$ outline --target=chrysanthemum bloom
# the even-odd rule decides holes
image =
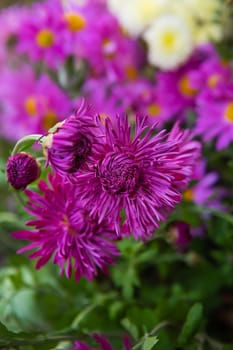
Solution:
[[[103,336],[98,334],[93,334],[93,337],[98,344],[99,344],[101,348],[100,349],[103,350],[113,350],[113,348],[109,341]],[[76,341],[73,348],[70,350],[93,350],[97,349],[91,347],[85,343],[81,341]],[[131,350],[132,348],[131,346],[129,337],[125,336],[123,339],[124,350]],[[97,348],[99,349],[99,347]]]
[[[82,168],[86,166],[93,152],[93,150],[97,143],[101,141],[101,124],[99,125],[96,117],[93,116],[89,106],[82,100],[81,104],[74,114],[69,117],[62,122],[55,125],[45,137],[42,145],[47,157],[47,164],[50,164],[53,169],[58,173],[62,175],[66,175],[74,178],[75,173],[79,171]]]
[[[65,92],[61,90],[57,84],[53,82],[47,74],[43,73],[37,79],[35,73],[30,66],[24,66],[19,69],[21,70],[6,69],[2,72],[0,89],[1,107],[1,112],[0,112],[2,120],[0,134],[6,139],[15,141],[28,134],[40,133],[43,134],[58,121],[62,120],[69,114],[72,109],[71,102]]]
[[[159,17],[146,31],[143,36],[147,44],[148,48],[148,59],[151,64],[159,67],[160,69],[165,70],[175,69],[187,60],[193,50],[194,46],[191,30],[185,21],[180,17],[174,14],[166,14]]]
[[[195,129],[196,134],[200,135],[204,141],[210,141],[216,138],[216,149],[219,150],[226,148],[233,140],[233,83],[225,83],[220,86],[221,88],[206,90],[200,95],[197,101],[197,108],[198,116]]]
[[[31,155],[24,152],[16,154],[15,154],[9,157],[6,165],[6,169],[7,179],[10,185],[17,190],[24,190],[27,186],[38,178],[39,178],[40,174],[40,169],[38,164],[36,160]]]
[[[87,172],[77,175],[77,186],[80,190],[80,197],[85,198],[92,207],[91,212],[98,214],[100,223],[107,215],[115,226],[117,233],[121,234],[121,225],[124,220],[122,230],[127,233],[132,233],[136,239],[141,238],[145,240],[148,236],[152,235],[154,230],[159,227],[159,222],[166,219],[167,215],[181,199],[181,191],[187,184],[192,173],[192,169],[198,154],[199,144],[190,140],[189,131],[181,131],[176,125],[169,134],[164,130],[158,134],[153,136],[155,130],[152,126],[146,133],[147,125],[147,118],[137,118],[135,135],[131,141],[130,137],[131,129],[126,116],[117,117],[112,121],[106,118],[106,144],[98,144],[92,167]]]
[[[106,272],[107,265],[112,264],[119,253],[114,243],[111,241],[116,235],[105,219],[99,225],[97,216],[91,215],[89,210],[85,203],[79,200],[79,195],[75,187],[70,183],[66,183],[58,176],[49,176],[49,184],[44,181],[40,181],[38,186],[41,193],[34,192],[29,190],[25,191],[29,199],[25,210],[36,218],[26,224],[35,228],[32,230],[23,230],[13,233],[13,236],[21,240],[29,240],[30,244],[19,250],[18,253],[23,253],[32,249],[36,249],[36,251],[30,255],[30,258],[37,258],[36,268],[38,269],[45,265],[53,255],[53,262],[59,266],[61,274],[65,273],[66,277],[70,278],[74,269],[76,281],[83,276],[90,280],[96,276],[98,268]]]

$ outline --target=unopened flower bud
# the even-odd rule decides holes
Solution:
[[[176,245],[178,249],[182,251],[186,249],[190,243],[192,239],[192,237],[190,231],[190,227],[187,223],[182,221],[179,221],[174,223],[169,232],[169,238],[172,243]]]
[[[14,189],[19,190],[23,190],[31,183],[37,179],[40,175],[40,169],[38,164],[36,160],[31,155],[24,152],[20,152],[9,157],[6,165],[6,169],[7,179],[9,183]]]

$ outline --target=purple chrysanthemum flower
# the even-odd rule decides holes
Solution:
[[[136,125],[135,136],[130,140],[131,129],[127,117],[118,117],[113,121],[106,119],[106,144],[98,144],[92,167],[84,173],[77,175],[77,185],[80,189],[80,194],[92,207],[91,213],[98,214],[100,223],[107,215],[113,221],[118,235],[122,232],[133,233],[136,239],[140,238],[144,240],[153,233],[155,229],[159,227],[159,222],[165,220],[167,215],[181,199],[181,192],[187,184],[192,174],[192,169],[199,152],[199,143],[190,140],[189,130],[181,131],[176,125],[169,134],[164,130],[154,136],[154,126],[147,129],[147,118],[136,118]]]
[[[15,154],[9,157],[6,165],[6,169],[7,179],[10,185],[17,190],[24,190],[27,186],[38,178],[39,178],[40,174],[40,169],[38,164],[36,160],[31,155],[24,152],[16,154]]]
[[[101,125],[97,125],[97,118],[93,116],[89,106],[82,100],[81,104],[74,114],[69,117],[62,122],[57,124],[45,138],[43,144],[43,146],[47,155],[47,163],[51,165],[56,172],[62,175],[66,175],[70,177],[74,177],[74,174],[87,164],[92,154],[94,148],[101,138]]]
[[[93,334],[93,337],[98,344],[99,344],[101,348],[99,349],[104,350],[113,350],[113,348],[109,341],[103,336],[99,334]],[[94,350],[96,349],[91,347],[85,343],[81,341],[76,341],[73,348],[70,350]],[[126,335],[123,339],[123,342],[124,350],[130,350],[132,349],[129,337],[127,336]]]
[[[30,258],[38,258],[36,266],[37,269],[41,268],[54,255],[53,262],[60,267],[61,274],[65,274],[70,279],[73,269],[75,272],[75,278],[77,281],[83,276],[90,280],[94,278],[97,273],[98,268],[106,272],[107,265],[113,264],[114,260],[120,253],[112,241],[115,237],[115,233],[108,223],[105,219],[99,225],[97,216],[91,215],[89,210],[85,203],[79,200],[79,195],[75,187],[70,183],[66,183],[60,176],[49,176],[49,184],[41,180],[38,185],[39,189],[42,193],[40,194],[30,190],[26,190],[25,192],[29,199],[26,210],[36,218],[28,222],[27,225],[34,227],[34,230],[23,230],[13,233],[13,237],[23,240],[29,240],[31,243],[17,252],[23,253],[29,250],[36,249],[34,253],[30,255]]]

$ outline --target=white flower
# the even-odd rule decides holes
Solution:
[[[192,52],[194,46],[191,28],[187,24],[183,18],[176,15],[170,14],[165,14],[156,19],[156,20],[144,34],[144,38],[148,46],[148,58],[150,63],[157,66],[162,69],[166,70],[175,68],[187,60],[187,59]]]
[[[141,34],[155,19],[158,16],[166,10],[168,3],[172,0],[107,0],[109,8],[117,18],[122,26],[127,32],[133,36],[137,36]]]
[[[226,12],[226,7],[223,1],[215,0],[180,0],[178,1],[174,1],[170,8],[172,12],[184,18],[189,25],[192,29],[194,39],[196,44],[200,44],[211,41],[211,40],[218,41],[222,38],[223,34],[223,16],[225,20],[225,25],[228,20]]]

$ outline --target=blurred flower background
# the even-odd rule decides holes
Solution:
[[[15,1],[1,0],[0,8],[0,192],[0,349],[62,349],[89,350],[93,349],[194,350],[233,350],[233,238],[233,26],[233,3],[229,0],[71,0]]]

